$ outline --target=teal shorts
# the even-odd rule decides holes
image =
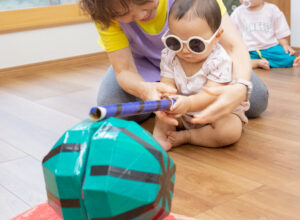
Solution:
[[[252,51],[249,52],[250,54],[251,59],[264,59],[268,61],[269,61],[270,67],[275,68],[281,68],[292,67],[295,59],[295,56],[291,56],[288,54],[286,54],[282,46],[280,45],[279,45],[266,49],[262,50]]]

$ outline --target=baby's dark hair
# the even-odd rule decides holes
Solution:
[[[116,10],[116,5],[118,2],[123,9],[122,14],[125,14],[129,12],[129,4],[132,3],[138,5],[142,5],[149,2],[152,2],[152,0],[79,0],[79,4],[81,8],[84,12],[88,13],[95,22],[99,22],[102,24],[102,28],[105,29],[109,27],[111,23],[116,17],[120,16],[120,12]]]
[[[216,0],[176,0],[172,6],[169,13],[169,16],[179,20],[186,16],[185,15],[189,14],[191,16],[190,19],[194,16],[204,19],[208,22],[207,23],[213,32],[217,31],[217,30],[220,26],[221,25],[222,17],[221,11],[219,5]]]

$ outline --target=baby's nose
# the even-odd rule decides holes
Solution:
[[[185,53],[190,53],[190,49],[189,51],[187,44],[184,43],[183,45],[182,52]]]

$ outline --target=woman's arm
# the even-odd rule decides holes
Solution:
[[[241,84],[235,84],[219,87],[214,87],[206,88],[205,91],[217,97],[216,101],[210,105],[199,114],[195,120],[196,123],[206,124],[207,123],[211,123],[228,114],[232,112],[240,103],[246,99],[247,95],[247,87]],[[222,26],[224,30],[224,33],[221,38],[220,43],[230,55],[233,61],[233,79],[239,78],[246,80],[250,80],[251,76],[251,64],[249,54],[246,47],[241,38],[239,34],[233,24],[228,14],[227,13],[223,15],[222,22]]]
[[[122,49],[112,52],[107,52],[108,56],[116,74],[116,77],[120,87],[130,94],[140,98],[144,100],[155,100],[159,99],[163,93],[168,93],[173,94],[177,91],[164,84],[160,83],[153,83],[145,82],[138,72],[136,67],[134,61],[130,48],[126,47],[126,48]]]
[[[252,71],[249,53],[248,50],[241,37],[237,30],[233,24],[230,17],[227,12],[225,13],[222,18],[222,26],[224,30],[224,32],[220,40],[220,44],[224,47],[227,52],[231,57],[233,61],[233,79],[238,78],[240,78],[246,80],[250,80]]]
[[[121,88],[125,90],[128,93],[137,97],[143,98],[142,97],[143,95],[139,92],[143,89],[140,88],[143,83],[145,82],[141,76],[139,75],[133,59],[132,54],[128,46],[126,48],[111,52],[107,53],[111,63],[113,67],[116,74],[116,78]]]

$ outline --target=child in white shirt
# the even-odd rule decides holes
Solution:
[[[168,150],[175,146],[187,143],[207,147],[219,147],[233,144],[239,140],[242,132],[243,125],[248,121],[245,115],[245,111],[249,109],[249,102],[244,102],[231,114],[218,120],[211,124],[201,125],[193,123],[193,115],[202,110],[208,105],[214,101],[217,97],[209,94],[202,90],[204,86],[220,86],[228,84],[232,81],[232,61],[230,57],[222,46],[218,44],[223,32],[221,25],[222,15],[218,3],[214,0],[176,0],[170,11],[169,18],[169,30],[162,38],[166,48],[162,51],[161,64],[161,82],[165,83],[177,89],[176,103],[171,109],[170,113],[177,119],[178,126],[170,125],[156,118],[153,135],[165,150]]]
[[[271,67],[275,68],[296,67],[300,67],[300,57],[294,58],[295,51],[290,46],[287,39],[291,32],[283,13],[279,9],[276,5],[269,3],[263,1],[265,0],[240,0],[242,5],[235,9],[231,16],[233,22],[237,28],[248,48],[252,61],[252,68],[261,68],[269,70]]]

